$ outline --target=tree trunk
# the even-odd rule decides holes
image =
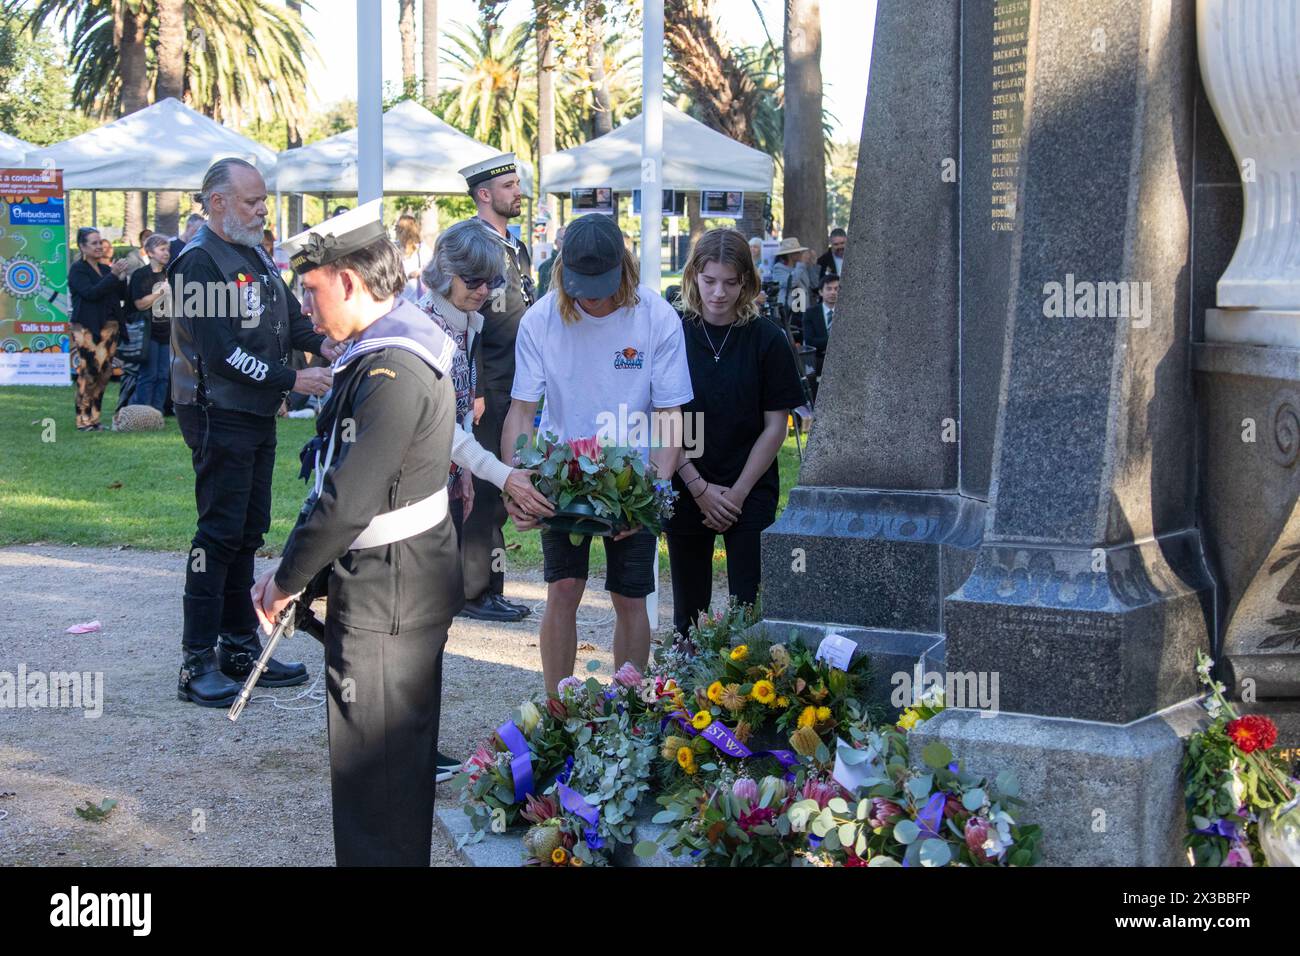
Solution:
[[[827,243],[825,166],[822,118],[821,27],[819,0],[785,0],[785,22],[784,45],[785,67],[784,142],[784,237],[795,236],[819,256]]]
[[[301,194],[291,192],[288,197],[287,208],[288,235],[295,235],[302,231],[304,221],[303,198]],[[297,148],[303,145],[301,132],[291,119],[287,133],[286,148]],[[287,0],[287,8],[301,17],[303,0]],[[286,236],[279,236],[276,238],[282,240]]]
[[[585,12],[589,39],[587,53],[587,60],[590,78],[593,88],[594,107],[591,119],[591,134],[593,138],[611,132],[613,128],[610,94],[605,69],[604,23],[597,11],[596,3],[589,0]]]
[[[148,105],[149,89],[146,56],[146,34],[148,23],[148,11],[140,0],[123,0],[121,14],[121,38],[118,50],[118,70],[121,87],[120,116],[126,116]],[[124,241],[134,244],[145,221],[145,194],[141,192],[127,192],[124,196],[125,201],[124,224]]]
[[[549,0],[534,0],[536,43],[538,55],[538,182],[543,158],[555,153],[555,113],[554,90],[555,55],[551,32]],[[547,226],[546,242],[553,242],[555,229],[554,220],[549,220]]]
[[[416,84],[415,59],[415,0],[399,0],[399,30],[401,45],[403,85],[404,92],[413,92]]]
[[[157,62],[154,101],[159,102],[167,98],[183,99],[185,70],[185,0],[157,0],[158,21],[156,54]],[[180,192],[159,192],[155,198],[155,230],[166,235],[174,236],[179,234]]]
[[[422,0],[422,42],[421,46],[423,81],[423,98],[428,105],[435,102],[438,92],[439,43],[438,38],[438,7],[437,0]]]

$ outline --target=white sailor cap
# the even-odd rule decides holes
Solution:
[[[460,174],[465,177],[468,188],[472,189],[481,183],[500,176],[517,172],[516,155],[512,152],[499,155],[494,157],[465,167],[459,170]]]
[[[281,247],[288,256],[293,269],[300,275],[354,252],[378,240],[388,241],[388,236],[382,222],[382,200],[376,199],[327,220],[286,240]]]

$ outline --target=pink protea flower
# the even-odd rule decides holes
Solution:
[[[820,808],[824,809],[832,798],[836,796],[838,788],[832,783],[809,778],[805,783],[800,794],[801,798],[815,800]]]
[[[973,816],[966,822],[964,830],[965,841],[971,852],[979,858],[983,858],[985,854],[984,846],[988,839],[992,826],[988,820],[978,816]]]
[[[903,815],[901,807],[893,801],[885,798],[872,798],[872,809],[870,813],[869,822],[874,826],[884,826]]]
[[[588,437],[569,439],[568,444],[575,457],[584,456],[593,462],[601,462],[603,450],[599,441],[595,436]]]
[[[630,662],[625,662],[614,675],[613,680],[615,683],[629,688],[636,688],[643,681],[643,676],[635,666]]]
[[[733,796],[744,802],[746,807],[752,807],[758,800],[759,793],[757,781],[747,778],[739,778],[734,783],[732,789]]]
[[[465,770],[472,780],[476,780],[483,771],[495,765],[496,759],[495,752],[485,744],[480,743],[476,751],[465,763]]]

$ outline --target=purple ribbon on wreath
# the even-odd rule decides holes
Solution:
[[[932,794],[924,807],[917,813],[916,821],[920,829],[918,839],[923,836],[942,839],[939,829],[942,824],[947,797],[946,793],[941,791]],[[903,863],[903,867],[911,867],[910,860],[905,856]]]
[[[685,718],[685,714],[679,711],[674,717],[685,732],[692,736],[702,736],[724,755],[739,759],[769,756],[777,760],[786,771],[785,779],[792,780],[794,776],[792,769],[798,762],[796,755],[788,750],[768,750],[756,752],[750,750],[744,743],[740,742],[728,728],[719,721],[714,721],[701,731],[697,731]]]
[[[566,785],[571,773],[574,759],[570,755],[566,760],[565,768],[557,777],[557,789],[562,807],[582,819],[588,825],[584,833],[584,838],[589,849],[598,850],[604,846],[604,841],[598,833],[599,813],[597,808],[588,802],[584,796]]]
[[[535,791],[530,748],[523,734],[512,720],[508,720],[497,729],[496,733],[511,755],[511,769],[516,803],[523,803],[527,796]]]

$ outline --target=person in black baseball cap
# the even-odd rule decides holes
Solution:
[[[594,436],[604,444],[636,448],[655,474],[666,478],[675,472],[681,451],[680,406],[693,398],[681,319],[655,289],[640,284],[637,260],[625,248],[621,232],[613,218],[595,212],[576,219],[568,226],[564,246],[554,268],[552,289],[524,315],[518,331],[512,401],[501,438],[503,459],[513,455],[520,435],[530,440],[539,403],[545,397],[539,429],[565,440]],[[566,532],[543,529],[542,540],[547,597],[539,639],[545,684],[550,693],[573,671],[577,646],[576,611],[588,578],[590,537],[575,546]],[[653,571],[657,536],[639,527],[602,539],[607,561],[606,586],[615,610],[614,651],[616,666],[628,662],[645,669],[651,636],[644,598],[657,588]],[[538,527],[537,515],[513,500],[506,506],[520,531]]]
[[[568,228],[561,254],[564,292],[571,298],[578,300],[601,300],[614,296],[622,283],[625,249],[622,233],[612,217],[601,214],[589,214],[576,219]]]

